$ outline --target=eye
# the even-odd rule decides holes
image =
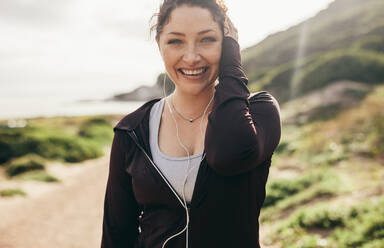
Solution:
[[[177,39],[174,39],[170,40],[166,43],[169,44],[180,44],[181,42],[181,40]]]
[[[202,42],[214,42],[217,40],[213,37],[206,37],[202,39]]]

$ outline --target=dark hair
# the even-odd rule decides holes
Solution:
[[[225,5],[223,0],[164,0],[162,4],[160,5],[159,12],[152,16],[151,21],[155,17],[157,17],[156,23],[150,28],[151,32],[155,30],[157,35],[155,36],[156,40],[159,40],[159,36],[162,31],[163,27],[168,23],[171,12],[178,7],[182,5],[198,6],[209,10],[213,16],[213,18],[219,25],[223,33],[224,31],[224,23],[226,16],[227,8]]]

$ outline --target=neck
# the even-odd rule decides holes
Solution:
[[[208,88],[199,94],[197,95],[186,94],[175,89],[174,93],[170,96],[174,104],[174,106],[177,110],[179,112],[184,116],[189,118],[193,118],[198,116],[202,114],[207,107],[215,91],[214,87]],[[212,108],[213,104],[213,99],[208,108],[206,113],[209,113]]]

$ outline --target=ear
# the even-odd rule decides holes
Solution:
[[[156,41],[159,51],[160,51],[160,38],[157,38]]]

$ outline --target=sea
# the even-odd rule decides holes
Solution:
[[[45,94],[26,95],[22,96],[13,94],[7,96],[0,93],[0,120],[7,120],[22,119],[42,117],[73,116],[95,115],[106,114],[118,114],[125,115],[135,110],[145,103],[145,101],[117,101],[105,100],[113,96],[109,94],[99,94],[99,96],[87,96],[65,94],[58,95],[52,94]]]

